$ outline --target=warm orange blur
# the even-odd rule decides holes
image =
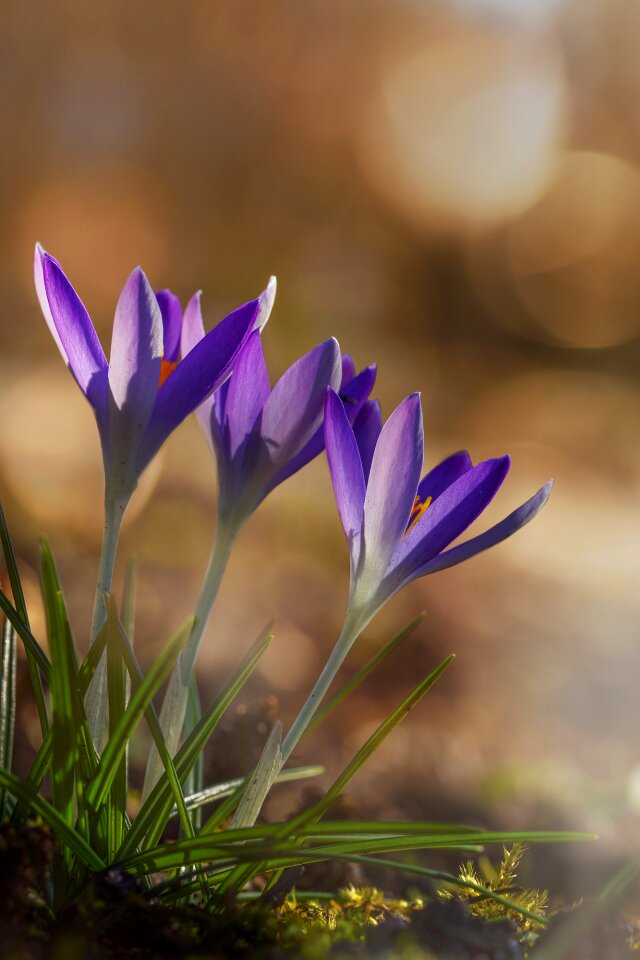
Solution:
[[[0,16],[3,131],[1,160],[0,493],[17,539],[30,596],[37,595],[37,534],[47,532],[56,553],[82,648],[88,627],[102,518],[100,453],[92,416],[63,366],[37,307],[30,270],[36,239],[59,259],[93,316],[106,349],[116,297],[130,269],[140,262],[156,287],[172,287],[184,301],[201,287],[207,324],[260,291],[271,273],[279,277],[278,301],[263,340],[274,378],[302,352],[333,333],[360,364],[379,361],[378,390],[386,414],[410,389],[423,391],[428,462],[466,446],[476,459],[510,452],[513,472],[486,520],[499,519],[553,476],[557,482],[550,504],[535,523],[496,551],[410,587],[377,618],[350,661],[355,666],[423,607],[428,618],[390,666],[335,717],[330,738],[315,733],[299,752],[309,759],[322,755],[333,772],[411,685],[446,653],[457,651],[457,663],[354,785],[353,796],[366,809],[410,816],[479,819],[501,826],[568,826],[596,830],[613,862],[640,836],[639,680],[640,676],[640,344],[640,5],[623,0],[331,0],[162,3],[6,3]],[[229,569],[200,663],[211,690],[272,614],[277,614],[276,640],[252,686],[252,695],[278,694],[285,724],[300,704],[340,628],[349,564],[323,460],[273,494],[244,531]],[[191,421],[170,440],[136,495],[124,532],[118,582],[128,553],[140,564],[138,645],[146,661],[193,606],[214,530],[215,472],[203,438]],[[567,869],[580,876],[584,851],[572,852]]]

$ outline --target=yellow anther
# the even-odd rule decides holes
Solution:
[[[432,501],[432,497],[428,496],[424,502],[420,502],[420,497],[416,495],[410,516],[408,525],[404,535],[405,537],[427,510]]]

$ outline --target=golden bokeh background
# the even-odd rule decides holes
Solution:
[[[638,743],[640,656],[640,342],[640,5],[623,0],[251,0],[190,0],[181,4],[25,0],[0,12],[1,151],[0,492],[15,535],[29,593],[37,609],[37,534],[47,532],[58,560],[80,647],[86,643],[101,526],[101,454],[92,417],[58,356],[38,309],[30,270],[36,239],[59,258],[108,344],[115,300],[130,269],[140,262],[156,287],[171,286],[184,301],[200,287],[208,326],[261,290],[271,272],[279,276],[278,302],[263,341],[274,378],[301,353],[331,334],[362,364],[379,362],[377,393],[387,414],[410,389],[423,392],[428,463],[464,446],[478,459],[510,452],[512,475],[482,524],[503,516],[553,475],[557,483],[549,505],[533,525],[487,555],[409,587],[379,615],[349,660],[351,670],[422,608],[428,617],[393,662],[299,750],[301,758],[323,758],[333,773],[415,681],[448,652],[458,652],[457,664],[354,784],[353,799],[363,810],[418,817],[473,818],[500,827],[575,827],[597,831],[599,848],[554,855],[554,869],[573,891],[592,886],[640,839],[640,747]],[[201,653],[202,688],[213,690],[270,616],[277,615],[276,638],[246,697],[276,693],[285,724],[298,708],[340,628],[349,564],[323,459],[274,493],[242,533]],[[128,554],[139,562],[138,648],[145,663],[192,609],[214,532],[215,473],[194,418],[173,436],[141,485],[125,524],[117,585]],[[295,800],[291,791],[271,806],[275,816]],[[602,874],[583,868],[590,858],[602,863]]]

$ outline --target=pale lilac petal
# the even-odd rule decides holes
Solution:
[[[56,264],[61,269],[59,262],[50,255],[46,253],[41,245],[38,242],[35,246],[34,257],[34,278],[36,290],[40,306],[50,331],[66,364],[69,365],[69,360],[62,342],[52,315],[44,284],[43,265],[45,255]]]
[[[111,420],[113,447],[125,457],[131,454],[149,420],[157,395],[163,349],[163,329],[162,316],[153,291],[141,269],[137,267],[127,280],[117,303],[113,327],[109,368],[110,395],[113,403]]]
[[[392,559],[389,570],[389,581],[399,586],[415,578],[416,572],[435,557],[467,529],[484,510],[493,498],[507,475],[510,464],[509,456],[483,461],[464,474],[436,499],[417,523],[413,526],[402,540]]]
[[[378,401],[374,400],[365,402],[353,423],[353,430],[360,454],[366,483],[368,481],[374,452],[382,427],[381,407]]]
[[[459,451],[441,462],[425,475],[419,485],[417,494],[421,502],[425,502],[429,496],[433,502],[457,479],[473,467],[471,459],[467,451]]]
[[[204,338],[205,332],[201,309],[201,291],[197,291],[190,299],[184,312],[181,335],[181,354],[183,358]],[[211,425],[216,399],[222,391],[218,390],[208,396],[196,410],[196,416],[207,441],[215,453],[215,445],[211,430]],[[222,423],[222,413],[218,419],[220,427]]]
[[[93,407],[104,442],[108,432],[108,406],[107,361],[91,320],[84,306],[56,260],[40,248],[36,248],[36,285],[45,316],[59,348],[79,386]]]
[[[190,299],[184,312],[181,334],[181,354],[184,359],[191,351],[205,336],[205,332],[201,309],[201,291],[197,291]]]
[[[271,276],[269,280],[266,288],[259,298],[259,310],[255,325],[255,329],[260,332],[264,329],[270,317],[274,305],[277,289],[277,280],[275,276]]]
[[[163,359],[174,364],[179,360],[182,321],[182,309],[178,297],[167,289],[156,291],[156,298],[162,315],[163,331]]]
[[[224,421],[228,436],[228,448],[229,456],[233,457],[251,432],[269,395],[270,385],[259,330],[254,330],[239,355],[228,383],[226,395]]]
[[[356,439],[347,418],[342,401],[333,390],[328,389],[325,403],[324,432],[327,455],[335,497],[342,524],[350,546],[353,572],[358,566],[366,486]]]
[[[382,576],[394,551],[403,537],[415,498],[423,461],[423,434],[422,415],[419,394],[412,394],[397,407],[383,427],[375,448],[367,488],[364,510],[364,564],[372,581]]]
[[[340,351],[336,340],[332,339],[320,345],[294,363],[276,383],[264,406],[261,429],[270,468],[274,473],[286,466],[313,436],[322,421],[326,388],[331,385],[335,390],[339,385],[341,377]]]
[[[142,470],[172,431],[214,391],[228,377],[239,354],[254,326],[259,306],[258,299],[247,303],[229,315],[192,347],[158,392],[151,419],[140,447],[138,470]]]
[[[455,565],[505,540],[532,520],[548,501],[554,481],[550,481],[535,494],[535,495],[504,519],[485,532],[451,549],[440,554],[417,571],[416,576],[421,576],[439,571]]]

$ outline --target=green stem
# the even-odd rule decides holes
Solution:
[[[93,645],[106,619],[104,595],[111,590],[118,542],[123,518],[128,502],[128,498],[115,498],[106,493],[105,498],[105,522],[99,564],[90,638],[90,644]],[[87,692],[85,701],[87,718],[94,745],[100,752],[107,732],[107,672],[106,651],[101,657]]]
[[[106,494],[105,499],[105,522],[99,564],[91,630],[91,644],[93,644],[106,619],[106,610],[104,602],[104,594],[110,591],[114,572],[117,548],[123,517],[129,499],[115,499]]]
[[[208,566],[195,610],[195,623],[186,645],[172,673],[164,698],[159,719],[168,752],[174,757],[185,720],[189,691],[199,647],[228,562],[229,556],[240,526],[219,519],[217,531]],[[162,774],[164,768],[157,749],[153,744],[148,759],[142,794],[143,803]]]
[[[369,619],[362,616],[354,615],[348,610],[342,630],[330,655],[310,694],[302,707],[288,732],[281,746],[282,762],[283,766],[295,748],[314,716],[350,649],[366,625]]]

